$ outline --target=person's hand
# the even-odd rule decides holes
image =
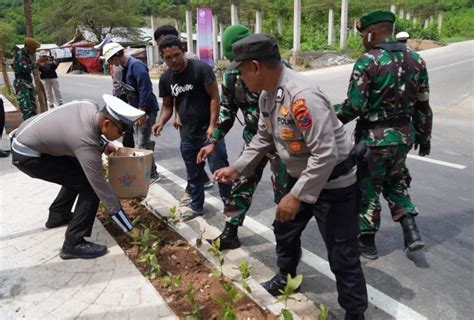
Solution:
[[[240,174],[239,173],[235,168],[231,167],[226,167],[216,170],[214,173],[214,178],[217,182],[222,183],[230,183],[238,178]]]
[[[429,140],[428,142],[422,143],[415,143],[414,146],[414,150],[417,150],[419,146],[419,153],[418,151],[419,156],[426,156],[430,154],[431,144]]]
[[[105,148],[104,151],[104,153],[108,156],[112,153],[118,150],[117,146],[116,146],[112,143],[108,143]]]
[[[163,128],[163,124],[162,124],[159,122],[155,123],[152,127],[152,133],[156,136],[162,135],[161,134],[161,132]]]
[[[298,213],[301,203],[301,201],[290,193],[287,193],[281,200],[276,209],[276,215],[275,219],[280,222],[287,222],[295,219],[297,213]]]
[[[198,153],[196,161],[198,164],[205,161],[209,156],[211,154],[214,152],[216,145],[211,143],[211,144],[208,145],[204,147],[202,147]]]
[[[147,118],[146,114],[140,118],[139,119],[135,121],[134,125],[137,126],[141,126],[145,123],[146,119],[146,116]]]
[[[175,129],[179,129],[182,126],[179,115],[176,112],[173,124],[173,126]]]
[[[209,139],[213,136],[212,135],[216,128],[217,127],[213,125],[209,125],[209,126],[206,132],[207,139]]]

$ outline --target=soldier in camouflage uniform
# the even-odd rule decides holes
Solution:
[[[24,47],[16,52],[14,56],[13,69],[15,75],[14,86],[16,93],[18,102],[23,115],[24,120],[36,115],[36,108],[35,90],[33,84],[32,71],[37,67],[37,63],[32,61],[30,54],[33,54],[40,46],[39,42],[32,38],[25,38]]]
[[[274,191],[274,200],[277,204],[286,193],[287,175],[286,167],[276,153],[269,153],[258,165],[253,175],[249,177],[243,177],[234,184],[228,204],[224,208],[226,223],[224,230],[220,236],[220,249],[234,249],[240,247],[240,243],[237,233],[238,227],[242,225],[246,214],[251,204],[253,194],[262,177],[265,166],[270,162],[273,175],[272,180]],[[224,71],[223,79],[220,114],[218,125],[210,140],[211,144],[201,149],[198,160],[204,160],[214,149],[216,144],[225,137],[232,127],[237,117],[237,114],[240,108],[244,118],[243,129],[244,148],[248,145],[257,132],[258,128],[259,113],[258,101],[260,93],[250,92],[240,79],[238,69]],[[224,56],[231,61],[235,58],[231,49],[233,43],[251,34],[249,29],[241,25],[234,25],[227,28],[223,34]]]
[[[350,81],[347,100],[335,107],[339,119],[344,123],[359,117],[355,131],[356,142],[363,141],[369,146],[370,154],[368,161],[370,166],[369,177],[362,181],[362,205],[360,213],[360,228],[359,245],[362,256],[371,259],[376,259],[375,234],[379,229],[381,207],[378,194],[382,193],[388,203],[393,220],[401,223],[404,234],[405,249],[413,251],[424,247],[414,219],[418,212],[407,191],[410,185],[411,178],[405,163],[407,155],[412,146],[419,147],[419,156],[429,155],[432,124],[432,111],[429,104],[429,90],[427,69],[423,60],[416,52],[399,43],[392,36],[395,15],[387,11],[375,11],[362,17],[357,25],[367,52],[355,63]]]

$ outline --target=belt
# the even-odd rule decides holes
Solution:
[[[352,155],[350,155],[350,156],[340,163],[335,166],[328,180],[328,181],[333,180],[350,172],[350,171],[356,164],[356,159],[357,158]]]
[[[357,127],[359,127],[362,129],[374,129],[378,127],[397,127],[402,125],[409,124],[412,120],[408,117],[399,117],[401,118],[396,118],[380,120],[376,121],[371,121],[364,119],[360,118],[357,122]]]
[[[37,158],[41,156],[41,153],[37,151],[32,149],[29,147],[24,145],[18,141],[17,140],[16,138],[12,138],[11,146],[12,150],[21,155],[31,157],[35,157]]]

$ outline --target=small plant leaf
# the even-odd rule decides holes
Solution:
[[[282,309],[281,311],[281,315],[283,319],[284,320],[293,320],[294,318],[291,312],[287,309]]]

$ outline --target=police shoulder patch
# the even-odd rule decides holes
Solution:
[[[278,87],[276,91],[276,94],[275,101],[280,102],[283,100],[284,95],[284,91],[282,87]]]

